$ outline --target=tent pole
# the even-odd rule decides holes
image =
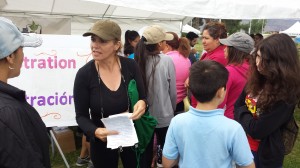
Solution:
[[[102,20],[104,18],[107,12],[111,5],[108,5],[108,6],[103,15],[102,16]]]
[[[51,137],[54,141],[58,149],[60,154],[61,154],[63,160],[67,168],[71,168],[70,167],[67,160],[66,159],[63,152],[62,153],[62,149],[61,149],[59,144],[53,132],[52,127],[50,130],[50,135]]]
[[[253,20],[250,20],[249,28],[248,33],[249,34],[251,34],[251,21]]]

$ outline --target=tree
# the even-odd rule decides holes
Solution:
[[[264,20],[260,20],[254,19],[256,20],[251,20],[251,23],[250,34],[261,33],[263,33],[263,28],[265,27],[266,23],[266,21]],[[245,30],[245,32],[248,32],[250,25],[250,21],[249,23],[243,24],[241,25],[241,29]]]
[[[228,33],[231,34],[236,33],[234,32],[239,32],[241,28],[240,22],[242,21],[240,20],[221,20],[225,25]]]

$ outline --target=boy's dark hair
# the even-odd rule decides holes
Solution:
[[[189,83],[189,87],[191,92],[198,102],[205,103],[211,101],[215,96],[218,90],[219,89],[223,87],[226,88],[226,84],[228,79],[228,74],[229,74],[226,68],[221,64],[215,61],[209,60],[204,60],[202,61],[198,61],[193,64],[190,70]]]
[[[188,32],[186,35],[186,39],[187,38],[191,41],[196,38],[200,38],[199,37],[196,33],[192,32]]]
[[[261,39],[263,39],[264,38],[262,34],[258,33],[257,33],[253,36],[256,36],[260,38]]]

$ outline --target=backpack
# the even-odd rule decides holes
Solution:
[[[282,135],[282,139],[284,146],[284,154],[287,155],[291,152],[295,144],[297,137],[299,128],[295,120],[294,116],[292,116],[286,124],[282,127],[281,131]]]

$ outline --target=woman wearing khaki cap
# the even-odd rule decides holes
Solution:
[[[26,168],[50,168],[49,145],[49,139],[47,133],[46,127],[37,111],[27,103],[25,91],[19,89],[7,83],[8,79],[18,77],[20,73],[24,55],[23,51],[23,47],[39,47],[42,43],[42,39],[37,36],[32,34],[23,35],[11,21],[0,16],[0,145],[0,168],[15,168],[19,167]]]
[[[149,110],[151,115],[157,119],[158,123],[155,129],[156,134],[158,139],[158,143],[163,147],[165,140],[166,133],[171,120],[174,116],[174,112],[176,108],[176,101],[177,97],[176,92],[175,66],[171,58],[169,56],[159,53],[165,48],[166,40],[171,40],[175,37],[171,34],[166,33],[163,28],[157,25],[153,25],[146,28],[143,33],[142,37],[136,47],[135,55],[135,59],[140,67],[144,81],[144,85],[146,89],[147,95],[147,99],[149,103]],[[158,163],[161,161],[158,157]],[[151,163],[151,157],[150,160]]]
[[[127,112],[131,109],[129,98],[127,91],[127,87],[131,79],[135,79],[137,84],[139,95],[139,100],[133,108],[131,119],[135,120],[140,118],[144,114],[146,107],[146,101],[143,101],[146,97],[142,78],[138,66],[134,60],[118,56],[118,53],[121,48],[121,30],[118,24],[109,20],[100,20],[94,24],[90,31],[83,34],[83,36],[91,36],[91,48],[93,59],[81,68],[77,73],[74,84],[74,98],[76,115],[76,119],[79,126],[89,138],[90,142],[90,148],[91,158],[95,168],[101,168],[107,167],[112,168],[118,168],[119,152],[117,149],[114,150],[107,148],[107,144],[106,139],[108,135],[117,134],[117,131],[107,130],[101,121],[102,118],[105,118],[111,115]],[[135,151],[130,147],[123,147],[123,151],[120,154],[124,168],[132,168],[137,167],[137,161]]]

